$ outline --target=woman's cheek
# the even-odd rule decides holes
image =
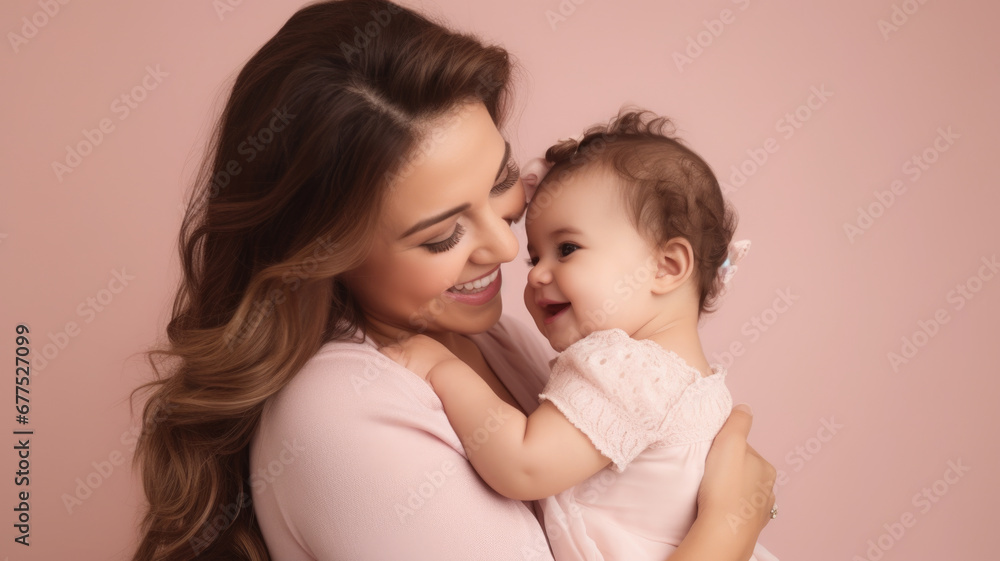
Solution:
[[[435,259],[436,254],[429,254],[425,256],[417,256],[409,262],[409,266],[393,273],[395,275],[394,284],[402,291],[408,292],[417,300],[425,301],[439,295],[452,285],[445,285],[449,280],[446,273],[447,267],[446,263],[442,263],[440,259]]]

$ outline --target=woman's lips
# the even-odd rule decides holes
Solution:
[[[495,280],[488,285],[470,293],[460,292],[450,289],[444,292],[446,297],[457,302],[476,306],[486,304],[499,294],[502,282],[502,277],[498,268]],[[483,276],[490,276],[491,272]]]
[[[476,281],[481,281],[487,279],[491,277],[495,274],[499,274],[499,265],[492,270],[482,275],[464,283],[460,283],[455,285],[454,289],[460,288],[464,285],[472,284]],[[471,289],[473,287],[466,287]]]

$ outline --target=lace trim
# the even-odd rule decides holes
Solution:
[[[724,382],[727,372],[719,365],[713,365],[713,375],[705,377],[675,353],[664,349],[652,341],[631,339],[623,330],[613,329],[593,333],[570,346],[554,362],[549,381],[539,398],[549,400],[578,428],[588,436],[600,452],[612,460],[615,471],[621,472],[643,449],[692,443],[713,438],[731,412],[732,400]]]

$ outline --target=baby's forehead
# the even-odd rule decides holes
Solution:
[[[610,221],[627,220],[620,214],[624,211],[621,191],[618,185],[609,184],[609,177],[590,176],[584,181],[567,181],[547,183],[542,185],[529,202],[525,211],[525,227],[529,242],[534,238],[538,238],[562,230],[586,230],[588,225],[595,222],[604,223]]]
[[[525,211],[525,225],[536,224],[540,222],[549,223],[557,216],[572,214],[573,207],[577,206],[575,198],[580,194],[574,192],[574,188],[571,182],[550,182],[540,186],[529,201]]]
[[[603,205],[614,204],[623,198],[621,179],[615,174],[596,165],[592,165],[582,169],[574,170],[570,173],[560,172],[556,178],[549,176],[542,183],[532,197],[526,209],[529,218],[540,216],[551,210],[561,211],[580,207],[582,203],[592,202]]]

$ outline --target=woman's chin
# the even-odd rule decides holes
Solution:
[[[466,335],[481,333],[487,331],[497,324],[502,314],[502,303],[500,298],[495,298],[487,304],[473,307],[469,306],[455,307],[442,314],[438,321],[434,322],[432,329],[444,332],[451,332]]]

